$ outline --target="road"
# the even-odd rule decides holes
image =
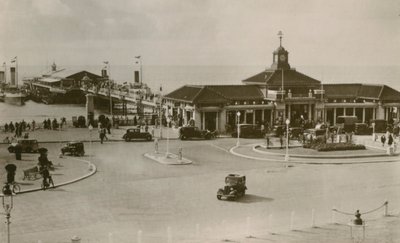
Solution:
[[[28,243],[40,240],[44,243],[69,242],[71,237],[76,235],[82,238],[82,243],[91,242],[108,242],[121,243],[138,241],[138,233],[140,229],[142,242],[168,242],[168,237],[173,242],[219,242],[223,239],[232,239],[240,242],[247,234],[258,235],[270,232],[284,232],[290,230],[291,217],[293,214],[293,228],[300,229],[311,227],[311,210],[315,210],[315,223],[320,226],[331,222],[331,210],[333,206],[344,211],[352,212],[358,209],[363,212],[380,206],[386,199],[390,201],[391,210],[399,210],[400,196],[400,179],[398,175],[400,171],[400,163],[387,163],[336,165],[296,165],[286,168],[282,163],[270,161],[258,161],[236,157],[227,151],[236,143],[235,139],[227,138],[208,141],[170,141],[170,152],[175,152],[182,146],[184,156],[194,161],[193,165],[163,165],[144,157],[143,153],[154,150],[153,144],[146,142],[112,142],[101,144],[94,142],[91,153],[89,144],[85,144],[88,155],[84,159],[92,161],[99,170],[94,176],[74,184],[52,190],[20,195],[15,198],[11,221],[12,242]],[[247,176],[247,195],[239,201],[220,201],[216,199],[216,190],[224,185],[224,178],[227,173],[241,173]],[[364,216],[366,220],[379,218],[383,211]],[[336,215],[335,221],[346,222],[349,216]],[[57,153],[58,144],[49,144],[50,153]],[[167,141],[163,140],[160,144],[160,150],[165,149]],[[250,139],[243,140],[242,144],[256,142]],[[5,227],[0,229],[4,240]]]

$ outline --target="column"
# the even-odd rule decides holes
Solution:
[[[219,122],[219,131],[223,132],[224,134],[225,132],[225,126],[227,123],[227,113],[226,109],[223,109],[220,113],[219,111],[220,116],[218,117],[220,117]]]
[[[365,123],[365,107],[363,108],[362,119],[362,123]]]
[[[343,109],[343,115],[346,116],[346,110],[347,110],[345,106]]]
[[[265,116],[264,112],[265,114],[265,109],[262,109],[261,112],[262,112],[261,117],[261,121],[265,123],[265,119],[264,121],[265,117]],[[397,114],[399,114],[398,111]]]
[[[354,106],[353,111],[353,116],[356,116],[356,108]]]
[[[86,111],[87,125],[89,125],[92,121],[94,118],[94,96],[91,94],[87,94],[86,97]]]
[[[334,108],[333,111],[334,111],[333,116],[333,125],[336,125],[336,108]]]
[[[387,107],[385,107],[385,120],[387,121],[388,120],[389,108]]]
[[[286,118],[291,119],[291,106],[292,105],[288,104],[288,117]]]
[[[373,107],[372,112],[373,110],[372,119],[376,119],[375,108],[374,109]]]
[[[256,110],[253,109],[253,125],[255,125],[255,119],[256,115],[255,117]]]
[[[312,108],[310,102],[308,105],[308,120],[310,120],[311,122],[312,118]]]
[[[399,121],[400,116],[399,107],[396,107],[396,113],[397,121]]]
[[[200,113],[202,114],[202,122],[201,129],[204,130],[205,128],[205,112]]]
[[[219,118],[220,112],[216,112],[216,130],[219,131],[220,129],[219,122]]]
[[[247,114],[246,110],[244,110],[243,119],[243,123],[245,124],[247,120]]]

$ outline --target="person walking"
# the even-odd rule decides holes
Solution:
[[[386,140],[386,139],[385,135],[382,135],[381,137],[382,147],[384,147]]]
[[[104,128],[100,128],[99,133],[99,135],[100,139],[102,145],[103,143],[103,142],[106,136],[106,133]]]

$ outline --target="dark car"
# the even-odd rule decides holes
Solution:
[[[179,133],[180,138],[181,140],[185,140],[190,138],[194,138],[211,139],[215,137],[215,133],[207,130],[201,130],[197,127],[191,126],[187,126],[189,127],[181,127]]]
[[[356,123],[355,126],[355,134],[358,135],[371,135],[373,131],[372,132],[372,127],[369,127],[368,124],[364,123]]]
[[[231,200],[229,199],[235,200],[245,195],[245,191],[247,190],[246,183],[246,176],[235,174],[229,174],[225,179],[225,184],[224,188],[220,188],[217,192],[217,200],[226,199]]]
[[[265,132],[261,130],[261,126],[254,125],[250,124],[239,124],[239,137],[244,138],[262,138],[265,134]],[[232,137],[236,137],[238,136],[237,129],[235,129],[235,130],[231,135]]]
[[[140,128],[131,128],[133,129],[128,129],[125,134],[124,134],[122,138],[126,141],[130,141],[136,139],[143,139],[149,141],[153,140],[152,139],[152,135],[148,132],[141,132]]]
[[[34,153],[38,152],[39,146],[38,141],[35,139],[23,139],[19,140],[15,143],[11,143],[9,147],[8,146],[8,150],[10,153],[14,153],[15,151],[15,147],[18,146],[21,148],[21,152],[24,153],[29,153],[33,152]]]
[[[300,138],[303,134],[304,131],[303,128],[299,127],[291,127],[290,129],[289,127],[289,132],[290,138],[295,139],[296,139]]]
[[[61,152],[63,155],[68,153],[69,154],[76,156],[82,156],[85,154],[84,145],[82,142],[68,142],[62,149],[61,147]]]

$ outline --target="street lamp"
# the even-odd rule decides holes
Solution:
[[[168,127],[171,120],[168,116],[167,121],[167,144],[166,157],[170,156],[169,155],[169,137],[170,137],[169,135],[170,131],[169,127]]]
[[[239,110],[236,114],[237,116],[237,142],[236,146],[240,146],[240,140],[239,142],[240,132],[240,125],[239,127],[240,120],[240,116],[241,114]]]
[[[375,131],[375,124],[373,121],[372,126],[373,130],[372,135],[372,141],[375,141],[375,136],[376,138]]]
[[[90,124],[89,123],[88,130],[89,128],[90,140],[90,150],[91,154],[93,154],[92,147],[92,134],[93,126]]]
[[[289,144],[289,128],[290,120],[288,119],[287,118],[285,124],[286,122],[286,146],[285,161],[289,161],[289,154],[288,150]]]

